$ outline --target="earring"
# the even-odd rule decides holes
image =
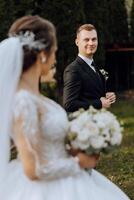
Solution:
[[[44,63],[46,62],[46,57],[45,56],[41,58],[41,62]]]

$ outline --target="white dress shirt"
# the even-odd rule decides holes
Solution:
[[[95,67],[90,64],[93,62],[93,59],[91,59],[81,55],[82,54],[78,54],[78,56],[84,60],[89,66],[93,71],[94,69],[94,72],[96,72],[95,68],[93,68]]]

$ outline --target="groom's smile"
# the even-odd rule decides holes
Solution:
[[[80,54],[89,58],[93,56],[93,55],[96,51],[97,50],[98,42],[97,34],[96,30],[86,31],[88,30],[82,30],[78,35],[76,39],[76,44],[78,47]]]

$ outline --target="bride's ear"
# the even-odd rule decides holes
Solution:
[[[39,59],[41,64],[42,64],[46,63],[47,59],[47,57],[44,51],[41,51],[38,56]]]

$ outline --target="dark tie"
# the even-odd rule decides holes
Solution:
[[[94,62],[93,60],[91,64],[93,67],[94,67],[96,72],[98,72],[98,67],[97,66]]]
[[[96,73],[98,76],[101,81],[100,73],[99,75],[99,70],[97,66],[94,62],[93,60],[91,64],[95,69]]]

